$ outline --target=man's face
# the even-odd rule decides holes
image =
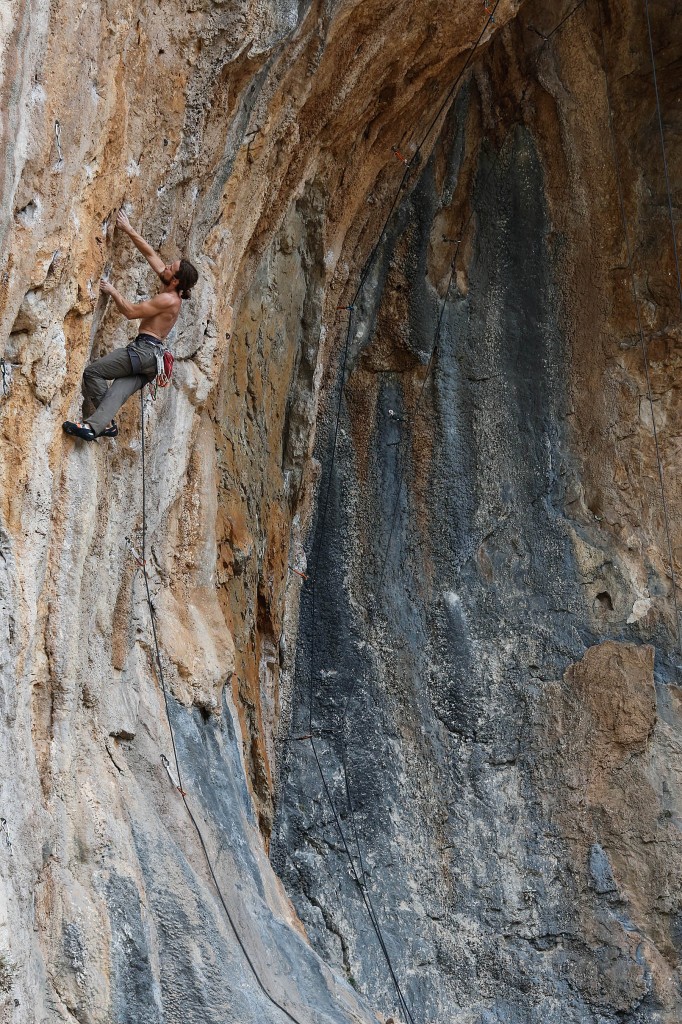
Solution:
[[[170,284],[175,277],[180,267],[180,260],[177,260],[166,266],[163,273],[162,278],[166,283]]]

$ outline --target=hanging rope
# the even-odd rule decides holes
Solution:
[[[682,282],[680,272],[680,263],[679,259],[670,183],[660,98],[657,79],[657,75],[649,10],[649,1],[645,0],[644,5],[647,27],[650,57],[653,77],[660,142],[662,154],[665,181],[675,263],[679,302],[682,311]]]
[[[353,328],[353,321],[358,299],[385,234],[412,166],[431,131],[454,94],[497,9],[496,3],[465,63],[410,161],[394,150],[406,168],[376,244],[371,251],[355,292],[348,306],[339,308],[348,310],[349,314],[340,373],[339,397],[336,410],[330,465],[321,517],[317,530],[317,539],[311,574],[311,613],[309,699],[309,734],[314,757],[330,807],[347,857],[381,945],[384,946],[377,915],[365,883],[365,872],[356,822],[348,769],[346,726],[350,709],[359,683],[358,676],[354,679],[341,716],[341,759],[344,776],[344,786],[352,833],[360,867],[360,876],[356,868],[333,800],[327,784],[315,743],[315,732],[313,718],[315,661],[316,579],[327,516],[339,430],[346,369]],[[441,328],[450,292],[461,241],[474,213],[473,209],[459,232],[450,268],[450,273],[442,301],[431,351],[413,415],[416,419],[440,339]],[[386,549],[382,565],[377,593],[381,589],[395,524],[406,463],[401,456],[399,479]],[[586,0],[579,0],[545,38],[537,52],[536,58],[553,37],[585,4]],[[504,147],[507,133],[484,182],[484,188],[495,169]],[[402,1006],[406,1008],[398,983],[394,981]],[[391,975],[395,972],[386,953]]]
[[[146,483],[145,456],[144,395],[143,388],[140,392],[141,400],[141,455],[142,477],[142,526],[141,557],[138,561],[142,570],[155,650],[156,663],[163,696],[178,783],[177,788],[191,822],[197,834],[214,887],[237,942],[258,986],[271,1003],[278,1009],[294,1024],[304,1024],[270,993],[261,978],[251,957],[248,952],[221,890],[201,829],[190,807],[183,785],[181,769],[173,730],[156,626],[155,613],[151,597],[146,556]],[[162,759],[167,766],[168,762],[164,755]]]
[[[468,218],[463,224],[458,233],[460,237],[456,241],[456,248],[451,262],[449,275],[442,300],[433,343],[430,351],[426,369],[411,418],[413,428],[416,421],[422,399],[440,340],[442,324],[450,293],[461,241],[476,211],[472,208]],[[357,675],[353,681],[343,710],[341,734],[342,750],[342,759],[345,787],[350,820],[361,866],[362,860],[348,770],[348,743],[347,726],[350,712],[360,680]],[[376,593],[381,593],[389,554],[395,527],[406,465],[402,439],[400,442],[398,483],[396,489],[396,496],[392,512],[389,533],[382,562],[378,583],[375,589]],[[485,190],[503,152],[506,140],[514,129],[513,127],[507,131],[481,188]]]
[[[311,616],[309,694],[309,732],[312,751],[321,782],[354,877],[385,960],[401,1006],[410,1024],[415,1023],[396,975],[386,944],[381,927],[365,882],[365,874],[361,855],[359,855],[360,871],[359,875],[352,855],[331,793],[329,789],[315,741],[314,715],[315,631],[317,586],[316,582],[320,553],[325,530],[337,447],[346,370],[357,302],[385,236],[386,231],[413,166],[435,125],[454,95],[461,80],[494,17],[500,2],[496,0],[493,9],[488,12],[484,25],[459,72],[411,158],[407,161],[398,150],[393,150],[405,165],[405,170],[376,242],[369,254],[352,299],[346,307],[339,307],[349,312],[340,372],[339,396],[336,410],[331,455],[322,512],[316,532],[318,538],[312,562],[311,581]],[[349,805],[358,854],[360,849],[353,813]],[[344,773],[347,799],[350,799],[344,751]]]
[[[570,20],[579,9],[585,5],[586,0],[580,0],[559,22],[550,32],[546,37],[545,35],[543,46],[550,41],[555,34],[563,27],[566,22]]]
[[[405,185],[420,154],[435,125],[452,99],[463,77],[482,41],[488,28],[494,21],[494,16],[501,0],[496,0],[492,11],[487,11],[487,18],[479,35],[471,48],[463,65],[435,115],[428,126],[412,157],[407,160],[395,146],[394,151],[405,165],[405,170],[376,242],[371,250],[359,279],[358,285],[348,308],[354,308],[357,300],[364,286],[376,256],[383,241],[389,223],[398,203],[402,189]]]
[[[450,294],[461,243],[475,213],[473,206],[469,214],[457,233],[459,238],[452,240],[456,247],[451,261],[449,275],[441,303],[432,345],[430,350],[425,372],[410,419],[409,429],[405,434],[413,431],[440,341],[442,325]],[[377,594],[381,593],[397,518],[406,466],[404,443],[402,439],[397,443],[399,447],[399,467],[396,494],[391,516],[389,532],[381,565],[378,582],[375,588]],[[356,677],[353,681],[344,709],[342,720],[342,761],[344,766],[345,784],[351,824],[359,850],[359,841],[355,823],[355,816],[347,770],[347,736],[346,727],[350,711],[360,679]],[[482,186],[484,192],[503,154],[506,141],[516,126],[512,126],[505,134]],[[538,54],[556,33],[584,4],[587,0],[581,0],[572,9],[545,38],[543,43],[538,49]]]
[[[624,195],[616,142],[608,69],[601,4],[599,0],[595,0],[598,12],[609,129],[616,180],[618,200],[626,249],[628,268],[646,379],[647,394],[650,411],[667,543],[671,578],[676,630],[679,650],[682,655],[682,634],[679,615],[672,543],[664,477],[653,399],[647,345],[642,319],[636,285],[633,256],[624,201]]]
[[[616,162],[619,190],[619,201],[623,220],[643,355],[655,442],[657,463],[662,497],[673,590],[673,598],[679,647],[682,654],[682,638],[680,627],[670,531],[662,464],[654,413],[647,348],[643,332],[639,307],[634,282],[634,275],[623,202],[619,170]],[[426,370],[411,419],[415,423],[436,351],[440,341],[441,326],[450,291],[455,263],[461,242],[473,215],[474,210],[460,229],[450,274],[442,302],[434,339]],[[342,715],[342,760],[350,819],[361,864],[361,858],[350,784],[347,774],[347,719],[360,680],[355,677]],[[395,527],[406,465],[400,441],[401,452],[398,482],[388,538],[375,593],[381,593],[389,554]],[[670,190],[668,177],[658,91],[656,86],[657,109],[666,176],[666,183],[679,288],[680,277]],[[544,39],[538,54],[552,38],[585,4],[586,0],[580,1],[567,13]],[[493,172],[504,147],[504,139],[484,184],[484,188]],[[609,115],[611,131],[613,132],[611,107],[609,101]],[[653,66],[653,50],[649,25],[649,39]],[[682,289],[680,289],[680,300],[682,305]],[[614,141],[614,160],[616,153]],[[656,80],[654,67],[654,85]]]

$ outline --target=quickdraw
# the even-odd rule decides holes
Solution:
[[[172,775],[170,763],[165,754],[161,754],[161,760],[165,768],[171,782],[174,787],[183,797],[187,796],[186,792],[182,788],[176,781]]]
[[[128,536],[124,538],[124,543],[126,547],[132,555],[139,567],[144,568],[146,563],[137,550],[133,545],[131,540]]]
[[[162,368],[158,374],[156,380],[157,385],[162,388],[170,385],[173,371],[174,361],[174,355],[167,349],[163,351],[162,362]]]
[[[8,827],[6,819],[4,817],[0,817],[0,830],[4,836],[6,846],[9,851],[9,855],[12,856],[13,854],[12,844],[10,839]]]

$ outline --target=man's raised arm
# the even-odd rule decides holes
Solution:
[[[119,310],[128,320],[150,318],[168,310],[177,300],[170,292],[163,291],[151,299],[136,303],[131,303],[112,285],[103,279],[100,283],[100,290],[105,294],[110,295]]]
[[[144,239],[144,238],[133,229],[126,215],[119,209],[116,220],[116,226],[130,237],[133,243],[157,274],[162,277],[166,269],[165,263],[155,251]]]

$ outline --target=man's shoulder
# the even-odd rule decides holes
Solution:
[[[176,291],[160,291],[156,297],[159,304],[166,308],[171,309],[177,307],[179,308],[182,300]]]

